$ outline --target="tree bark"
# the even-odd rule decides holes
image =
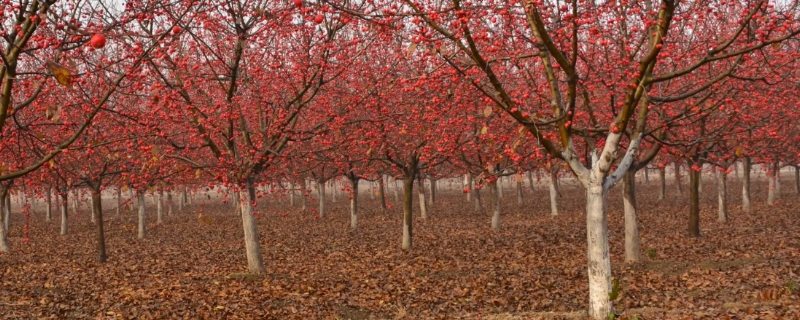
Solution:
[[[139,191],[137,192],[138,212],[138,239],[144,239],[146,235],[146,229],[145,196],[143,192]]]
[[[326,210],[326,182],[322,181],[318,181],[319,204],[319,216],[320,218],[324,217]]]
[[[154,197],[157,203],[157,224],[163,224],[164,220],[163,203],[163,190],[159,190],[157,195],[155,194],[154,193]]]
[[[516,177],[516,190],[517,202],[518,206],[522,206],[523,204],[523,185],[524,183],[522,179],[523,179],[521,175],[517,176]]]
[[[728,222],[727,193],[727,175],[724,171],[717,174],[718,200],[718,222]]]
[[[475,198],[474,204],[474,208],[476,213],[480,214],[482,211],[481,189],[475,187],[473,191],[474,191],[474,200]]]
[[[96,215],[97,235],[97,250],[98,255],[97,258],[98,262],[103,263],[107,262],[107,258],[105,242],[104,227],[102,211],[102,197],[100,187],[98,182],[96,186],[92,186],[92,190],[91,197],[92,201],[93,211]]]
[[[300,195],[301,205],[301,209],[304,213],[307,209],[306,193],[307,187],[305,177],[301,181],[300,185],[301,191]]]
[[[535,193],[535,185],[533,177],[533,173],[532,171],[528,171],[527,174],[529,182],[531,194]]]
[[[659,195],[658,200],[664,200],[666,195],[666,169],[663,167],[659,167],[659,184],[660,186],[659,191]]]
[[[625,235],[625,263],[637,263],[641,261],[640,252],[640,240],[638,228],[637,215],[636,211],[637,207],[636,202],[636,184],[635,179],[636,171],[631,169],[623,176],[623,197],[624,213]]]
[[[491,225],[494,231],[499,232],[501,227],[500,214],[501,214],[500,209],[500,191],[501,189],[499,185],[500,184],[499,179],[491,183],[489,183],[493,213]]]
[[[437,186],[437,179],[433,178],[429,178],[430,184],[430,191],[431,191],[429,199],[429,204],[431,207],[435,204],[436,200]]]
[[[376,194],[375,181],[368,183],[369,190],[368,193],[370,197],[370,200],[376,200]]]
[[[768,171],[768,178],[769,184],[767,202],[768,205],[773,206],[778,198],[780,189],[779,190],[778,173],[779,169],[777,163],[771,165]]]
[[[558,207],[558,194],[557,183],[558,177],[556,171],[550,168],[550,183],[549,187],[550,193],[551,215],[553,217],[559,216]]]
[[[603,185],[603,178],[592,177],[586,187],[587,207],[587,225],[588,259],[589,301],[590,317],[602,319],[606,317],[614,310],[608,295],[612,288],[611,267],[609,248],[606,204],[608,191]]]
[[[399,202],[399,194],[398,189],[399,189],[397,185],[397,181],[398,180],[394,179],[393,188],[392,187],[393,191],[395,200],[395,202]]]
[[[465,179],[464,183],[465,187],[468,191],[466,194],[466,199],[467,203],[469,203],[473,200],[471,200],[471,195],[473,191],[473,178],[471,174],[472,173],[468,173],[466,174],[465,175]]]
[[[186,188],[182,188],[180,197],[179,198],[179,204],[178,211],[183,211],[187,201],[187,195]]]
[[[256,220],[252,213],[253,209],[253,200],[256,199],[252,179],[246,180],[246,188],[240,191],[240,210],[243,224],[244,236],[248,266],[248,272],[256,274],[260,274],[265,271],[257,227]]]
[[[503,198],[503,190],[502,179],[501,177],[497,177],[497,179],[494,184],[495,184],[497,198]]]
[[[295,203],[295,195],[294,184],[291,180],[289,183],[289,203],[290,207],[294,207]]]
[[[418,182],[418,194],[420,206],[420,210],[421,216],[423,220],[427,220],[428,217],[427,212],[426,203],[425,186],[424,179],[419,177]]]
[[[60,235],[67,235],[68,233],[68,193],[66,188],[60,193],[61,199],[61,204],[60,206],[61,210],[61,214]]]
[[[5,196],[3,199],[3,203],[1,204],[5,206],[5,207],[3,224],[6,231],[6,234],[10,229],[10,215],[12,210],[11,209],[11,197],[10,190]]]
[[[352,192],[350,198],[350,225],[352,230],[356,230],[358,222],[358,211],[359,181],[360,179],[356,177],[350,177]]]
[[[117,188],[117,202],[116,211],[116,215],[120,215],[120,212],[122,204],[122,190],[119,188]]]
[[[335,203],[337,202],[337,197],[338,189],[337,191],[336,181],[332,179],[332,180],[329,181],[330,185],[331,193],[331,200],[334,204]]]
[[[750,212],[751,210],[750,196],[751,168],[751,161],[749,157],[743,157],[743,177],[742,200],[742,210],[745,212]]]
[[[699,191],[699,187],[701,180],[700,172],[694,170],[690,168],[689,172],[690,184],[690,203],[689,226],[688,231],[690,237],[700,237],[700,205],[699,201],[700,197]]]
[[[167,195],[167,205],[168,207],[167,216],[171,216],[173,212],[173,192],[171,191],[169,191]]]
[[[403,217],[403,227],[402,250],[411,250],[413,243],[413,235],[412,231],[413,221],[413,186],[415,178],[413,173],[407,173],[403,185],[404,194]]]
[[[682,181],[681,182],[680,164],[676,162],[674,164],[674,173],[676,186],[677,188],[678,196],[681,197],[683,196]]]
[[[800,195],[800,166],[795,166],[794,169],[794,183],[795,181],[794,187],[796,195]]]
[[[90,220],[92,223],[96,223],[97,214],[96,209],[96,207],[92,204],[94,203],[90,203],[91,211]],[[94,201],[93,199],[93,195],[90,195],[90,201]],[[92,191],[93,193],[93,190]]]
[[[10,252],[10,247],[8,241],[8,218],[9,220],[8,210],[5,204],[5,199],[9,196],[7,188],[1,188],[0,193],[0,252],[6,253]]]

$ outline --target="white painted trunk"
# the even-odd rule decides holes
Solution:
[[[252,213],[252,200],[250,195],[250,191],[254,191],[251,186],[247,186],[250,187],[239,192],[240,198],[240,209],[243,225],[245,246],[248,265],[248,270],[250,273],[259,274],[265,272],[256,221]]]
[[[611,290],[612,279],[611,266],[609,251],[608,228],[607,224],[606,205],[607,190],[602,186],[602,180],[598,181],[590,181],[586,188],[587,206],[587,225],[588,259],[589,301],[589,316],[598,319],[606,319],[614,309],[608,295]]]
[[[294,184],[293,182],[289,182],[289,201],[290,207],[294,207],[295,203],[295,195]]]
[[[68,235],[68,194],[65,190],[61,196],[61,206],[60,204],[61,211],[60,235]]]
[[[95,206],[90,204],[89,206],[91,210],[90,220],[92,223],[96,223],[97,213],[95,207]]]
[[[357,179],[355,180],[351,180],[352,192],[350,199],[350,225],[352,230],[356,230],[358,223],[358,203],[359,189],[358,191],[359,184],[359,180]]]
[[[322,183],[318,183],[319,193],[319,216],[320,218],[324,217],[326,210],[326,183],[324,182]]]
[[[557,177],[557,173],[551,170],[551,174],[549,188],[550,193],[551,215],[554,217],[559,215],[558,208],[558,202]]]
[[[303,179],[302,178],[300,187],[301,187],[300,199],[301,201],[301,209],[304,213],[307,209],[307,204],[306,193],[307,187],[305,179]]]
[[[143,192],[137,192],[138,212],[138,239],[144,239],[146,235],[146,226],[145,197]]]
[[[465,174],[465,186],[469,192],[466,193],[466,199],[467,203],[472,202],[471,197],[474,189],[473,184],[474,183],[472,175],[468,173],[469,174]]]
[[[624,214],[625,236],[625,263],[637,263],[641,261],[640,252],[640,241],[636,211],[636,195],[635,172],[630,171],[623,177],[623,200]]]
[[[47,190],[46,199],[46,206],[47,204],[46,213],[46,221],[51,221],[52,219],[52,188],[48,188]]]
[[[749,158],[746,157],[743,161],[743,172],[742,203],[742,210],[745,212],[751,212],[750,193],[750,185],[751,179],[750,181],[751,166]]]
[[[500,178],[498,178],[496,182],[495,182],[497,190],[497,194],[498,198],[503,198],[503,190],[502,179]]]
[[[414,178],[412,173],[411,177],[407,177],[403,182],[404,197],[403,208],[403,224],[402,247],[403,250],[411,250],[413,243],[413,236],[412,232],[413,218],[412,214],[413,204],[413,186]]]
[[[426,202],[425,187],[424,180],[419,178],[418,183],[418,192],[420,208],[420,211],[422,219],[425,220],[428,218],[427,211]]]
[[[163,192],[159,191],[158,195],[154,194],[154,196],[157,206],[157,224],[162,224],[164,220],[163,203]]]
[[[776,192],[777,186],[776,188],[777,182],[776,184],[777,179],[774,175],[770,174],[768,178],[769,184],[768,191],[767,204],[771,206],[774,205],[776,200],[777,200]]]
[[[500,189],[501,191],[499,180],[498,180],[490,184],[490,187],[493,192],[490,192],[492,196],[491,198],[493,210],[493,214],[491,226],[494,231],[500,231],[501,225],[500,217],[501,213],[500,206]]]
[[[718,199],[718,222],[728,222],[727,194],[727,174],[724,172],[719,172],[717,175]]]

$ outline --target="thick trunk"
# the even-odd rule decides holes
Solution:
[[[328,183],[330,183],[331,195],[331,201],[334,203],[338,202],[337,201],[337,193],[338,193],[336,184],[335,180],[332,180]]]
[[[779,172],[780,168],[778,164],[772,164],[768,171],[768,177],[769,183],[767,204],[771,206],[775,204],[778,199],[780,195],[780,191]]]
[[[625,235],[625,263],[637,263],[641,261],[640,252],[640,241],[638,229],[638,225],[636,211],[637,207],[636,202],[636,188],[635,177],[636,171],[630,170],[623,176],[623,195],[624,213]]]
[[[117,198],[116,215],[119,215],[120,213],[121,208],[122,204],[122,190],[118,188],[117,191]]]
[[[240,191],[240,210],[243,224],[244,236],[249,273],[259,274],[265,272],[256,221],[252,213],[253,209],[253,200],[256,199],[255,195],[255,191],[252,180],[248,180],[246,188]]]
[[[465,175],[465,181],[464,185],[468,192],[466,194],[466,199],[467,203],[469,203],[473,200],[471,200],[471,196],[473,191],[473,178],[470,172]]]
[[[10,247],[8,241],[8,223],[9,216],[7,213],[7,209],[5,205],[5,200],[8,196],[7,190],[6,192],[4,189],[0,195],[0,252],[4,252],[6,253],[10,252]]]
[[[320,218],[324,217],[326,210],[326,182],[320,181],[318,184],[319,192],[318,190],[319,196],[319,216]]]
[[[102,212],[102,199],[101,192],[99,186],[93,187],[91,197],[92,201],[93,211],[97,216],[96,218],[97,232],[97,250],[98,255],[97,258],[98,262],[102,263],[106,262],[107,258],[105,242],[104,229],[103,217]]]
[[[424,180],[425,179],[422,178],[418,179],[418,194],[420,207],[420,211],[422,219],[425,220],[428,218],[427,211],[426,203],[425,186]]]
[[[480,214],[482,211],[482,206],[481,189],[477,188],[476,188],[472,191],[474,191],[474,200],[475,198],[474,205],[474,209],[476,213]]]
[[[524,205],[523,204],[523,183],[522,176],[517,176],[516,187],[517,204],[520,206]]]
[[[6,231],[6,234],[10,229],[10,215],[12,210],[11,209],[11,195],[9,191],[2,199],[3,200],[2,204],[5,208],[5,210],[3,214],[3,224]]]
[[[61,214],[60,235],[68,235],[68,194],[66,190],[61,193],[61,204],[60,206],[61,210]]]
[[[492,207],[493,211],[493,215],[491,224],[493,231],[500,231],[501,226],[500,217],[501,212],[500,211],[500,192],[501,188],[499,186],[500,184],[499,179],[492,183],[489,183],[490,189]]]
[[[727,195],[727,175],[724,171],[717,174],[718,200],[718,222],[728,222]]]
[[[289,184],[289,203],[290,207],[294,207],[295,203],[295,196],[294,183],[290,181]]]
[[[498,177],[495,183],[496,187],[496,194],[498,198],[503,198],[503,190],[502,179],[499,177]]]
[[[674,165],[674,172],[675,180],[677,191],[679,197],[683,196],[683,192],[681,178],[680,165],[676,162]]]
[[[371,182],[370,184],[369,182],[369,190],[370,200],[376,200],[376,195],[377,189],[375,185],[375,182]]]
[[[393,187],[393,191],[395,202],[399,202],[399,194],[398,189],[399,189],[397,185],[397,181],[398,180],[394,179]]]
[[[144,239],[146,234],[146,221],[145,206],[146,208],[145,201],[145,197],[143,192],[137,192],[138,212],[138,239]]]
[[[557,174],[554,170],[550,170],[550,182],[549,186],[550,192],[551,216],[555,217],[559,215],[558,210],[558,196],[557,181],[558,179]]]
[[[413,243],[412,225],[413,219],[413,195],[414,173],[407,175],[403,183],[404,198],[403,213],[403,227],[402,250],[411,250]]]
[[[666,195],[666,169],[663,167],[659,167],[659,184],[660,186],[659,191],[659,195],[658,200],[664,200]]]
[[[742,210],[745,212],[751,212],[750,193],[750,186],[751,178],[750,180],[751,172],[751,162],[749,157],[745,157],[743,160],[743,176],[742,199]]]
[[[699,201],[700,197],[699,191],[699,187],[701,180],[700,172],[693,169],[689,171],[690,183],[690,208],[688,232],[690,237],[700,237],[700,205]]]
[[[382,175],[381,174],[378,180],[379,184],[379,190],[378,188],[381,207],[382,210],[386,211],[388,207],[387,206],[386,198],[385,193],[385,189],[384,176]]]
[[[157,203],[157,224],[162,224],[164,220],[163,203],[163,191],[159,191],[158,195],[154,195],[154,197]]]
[[[47,204],[46,213],[46,221],[51,221],[52,219],[52,188],[48,186],[46,197],[46,206]]]
[[[178,209],[179,211],[183,211],[187,201],[187,193],[186,188],[183,188],[181,192],[181,195],[179,201],[179,205]]]
[[[645,184],[648,185],[649,183],[649,169],[645,166],[644,170]]]
[[[168,208],[167,215],[168,216],[172,215],[173,211],[173,193],[171,190],[167,195],[167,204]]]
[[[590,181],[586,188],[587,208],[588,273],[589,287],[589,316],[598,319],[606,319],[613,311],[613,306],[608,294],[612,288],[611,267],[606,209],[607,191],[603,186],[602,179],[596,179],[600,181]]]
[[[358,191],[359,185],[359,179],[350,179],[351,183],[352,191],[350,198],[350,220],[351,229],[354,230],[357,228],[358,220],[358,203],[359,189]]]
[[[528,171],[527,174],[529,182],[529,187],[532,194],[535,192],[535,186],[533,177],[533,173],[532,171]]]
[[[90,221],[93,223],[96,223],[97,214],[96,209],[92,202],[90,205],[91,209]],[[90,200],[94,202],[93,195],[90,195]]]

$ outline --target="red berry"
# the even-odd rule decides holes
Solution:
[[[90,39],[90,45],[95,48],[102,48],[104,47],[106,43],[106,39],[104,35],[97,33],[99,34],[94,34]]]
[[[294,0],[294,3],[296,7],[301,7],[303,4],[302,0]]]
[[[315,23],[318,24],[322,23],[324,19],[324,16],[320,14],[315,17]]]
[[[174,26],[172,30],[172,32],[176,34],[181,32],[182,28],[178,26]]]

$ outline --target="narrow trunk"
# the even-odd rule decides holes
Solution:
[[[369,190],[370,200],[376,200],[376,195],[377,188],[375,188],[375,182],[371,182],[370,184],[369,182]]]
[[[688,229],[690,237],[700,237],[700,219],[699,186],[701,182],[700,172],[693,170],[689,170],[690,182],[690,204],[689,227]]]
[[[146,234],[146,228],[145,201],[145,197],[143,192],[137,192],[138,212],[138,239],[144,239]]]
[[[324,217],[326,210],[326,183],[322,181],[321,180],[318,184],[319,192],[318,190],[319,196],[319,216],[320,218]]]
[[[10,215],[12,210],[11,209],[11,196],[10,192],[3,197],[3,201],[2,205],[6,206],[5,207],[5,210],[3,214],[4,218],[3,220],[3,224],[6,231],[6,234],[10,229]]]
[[[173,193],[174,192],[170,191],[167,196],[167,205],[168,207],[167,216],[171,216],[173,212]]]
[[[411,250],[413,243],[412,225],[413,219],[412,212],[413,206],[413,194],[414,174],[412,173],[407,175],[403,182],[404,199],[403,210],[403,225],[402,248],[404,250]]]
[[[640,241],[638,229],[638,225],[636,211],[637,207],[636,202],[636,188],[635,177],[636,171],[631,169],[623,176],[623,195],[624,213],[625,235],[625,263],[637,263],[641,261],[640,252]]]
[[[499,176],[495,182],[497,194],[498,198],[503,198],[503,189],[502,180]]]
[[[379,196],[382,210],[386,211],[388,207],[387,206],[385,192],[385,188],[384,177],[382,174],[379,178],[378,183],[379,181],[379,187],[378,192],[379,190]]]
[[[331,196],[331,201],[334,203],[338,202],[337,201],[337,189],[335,180],[331,180],[330,182]]]
[[[645,166],[644,170],[645,184],[648,185],[649,183],[649,169]]]
[[[96,209],[92,202],[90,205],[91,209],[90,221],[93,223],[96,223],[97,214]],[[95,196],[91,195],[90,196],[90,200],[93,201],[94,201],[93,197]],[[93,194],[93,189],[92,192]]]
[[[550,172],[550,181],[549,188],[550,194],[551,212],[551,216],[555,217],[559,215],[558,210],[558,198],[557,181],[558,177],[557,176],[557,172],[551,169]]]
[[[437,179],[431,178],[429,178],[430,184],[430,189],[431,191],[429,199],[430,199],[429,203],[431,207],[435,204],[436,200],[437,188]]]
[[[489,184],[490,188],[490,194],[492,195],[491,199],[492,203],[493,215],[491,224],[493,231],[499,232],[501,227],[500,214],[501,214],[500,209],[500,192],[501,188],[499,186],[500,184],[498,179],[494,182]]]
[[[749,157],[745,157],[743,160],[743,176],[742,199],[742,210],[745,212],[751,212],[750,195],[750,186],[751,178],[750,180],[751,172],[751,162]]]
[[[675,171],[674,171],[676,187],[677,187],[677,192],[679,197],[683,196],[682,184],[681,180],[680,165],[676,162],[674,166]]]
[[[117,202],[116,211],[116,215],[120,215],[120,212],[122,204],[122,190],[118,188],[117,191]]]
[[[294,207],[295,203],[295,196],[294,183],[290,181],[289,184],[289,203],[290,207]]]
[[[471,202],[471,196],[473,189],[473,183],[474,181],[472,176],[470,172],[465,175],[465,189],[466,187],[468,191],[466,194],[466,199],[467,203]]]
[[[185,207],[187,199],[187,193],[185,188],[184,187],[181,191],[181,195],[180,195],[178,211],[183,211],[184,207]]]
[[[259,274],[265,272],[256,221],[252,213],[253,209],[253,200],[256,199],[255,195],[255,191],[252,180],[248,179],[246,183],[246,188],[240,191],[240,210],[243,224],[244,236],[249,273]]]
[[[425,187],[424,180],[425,179],[422,178],[418,179],[418,194],[420,206],[420,211],[422,219],[425,220],[428,218],[427,213],[426,202]]]
[[[523,204],[523,183],[522,176],[518,176],[516,180],[516,188],[517,204],[520,206],[524,205]]]
[[[48,187],[46,197],[46,206],[47,204],[46,213],[46,221],[51,221],[52,219],[52,187]]]
[[[101,192],[99,186],[94,186],[91,195],[93,211],[96,215],[97,223],[96,221],[97,229],[97,250],[98,255],[97,258],[98,262],[102,263],[106,262],[107,258],[105,242],[104,230],[104,226],[102,212],[102,199]]]
[[[796,195],[800,195],[800,166],[795,166],[794,169],[794,180],[795,182],[794,187]]]
[[[353,190],[350,199],[350,224],[352,230],[356,230],[358,222],[358,203],[359,189],[358,191],[359,183],[359,178],[351,179],[351,186]]]
[[[533,177],[533,173],[532,171],[528,171],[527,174],[529,182],[529,187],[532,194],[535,192],[535,186]]]
[[[474,204],[474,208],[476,213],[480,214],[482,211],[481,189],[480,189],[476,187],[473,191],[474,191],[474,200],[475,198]]]
[[[613,306],[608,294],[612,288],[612,276],[609,249],[609,243],[606,208],[607,192],[602,183],[603,179],[596,179],[599,181],[593,181],[586,187],[587,207],[588,272],[589,288],[589,316],[596,319],[606,319],[613,311]]]
[[[9,216],[7,213],[7,209],[5,205],[5,199],[9,196],[6,190],[2,190],[2,194],[0,194],[0,252],[6,253],[10,252],[10,247],[8,241],[8,223]]]
[[[301,209],[304,213],[307,209],[306,193],[307,187],[305,179],[304,177],[301,181],[301,186],[300,184],[301,191],[300,195],[301,205]]]
[[[666,195],[666,169],[663,167],[659,167],[659,195],[658,200],[664,200]]]
[[[60,235],[68,235],[68,194],[66,190],[61,193],[61,204],[60,206],[61,210],[61,214]]]
[[[398,189],[399,189],[397,185],[397,181],[398,180],[394,179],[393,187],[393,191],[395,202],[399,202],[399,194]]]
[[[777,186],[776,180],[777,180],[774,172],[768,172],[768,189],[767,204],[771,206],[775,205],[776,197],[776,188],[777,190],[776,184]]]
[[[718,200],[718,222],[728,222],[727,195],[727,175],[724,171],[717,174]]]
[[[163,191],[159,190],[159,193],[156,195],[154,195],[155,200],[157,203],[157,224],[163,224],[164,219],[163,204]]]

